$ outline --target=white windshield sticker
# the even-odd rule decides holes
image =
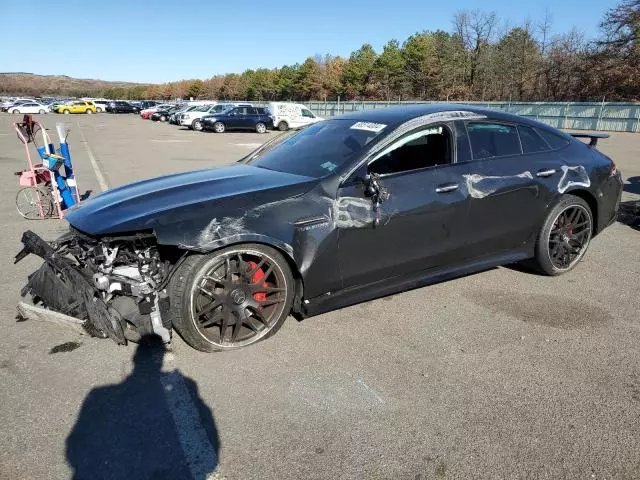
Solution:
[[[368,131],[377,133],[384,129],[388,125],[368,122],[357,122],[349,128],[352,129]]]

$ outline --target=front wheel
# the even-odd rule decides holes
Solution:
[[[217,133],[222,133],[225,131],[225,127],[224,123],[220,122],[215,122],[213,126],[213,130]]]
[[[267,129],[265,124],[263,123],[257,123],[255,129],[256,127],[256,132],[261,134],[265,133]]]
[[[541,229],[536,246],[536,255],[535,259],[539,270],[548,275],[555,276],[568,272],[576,266],[586,252],[593,234],[593,217],[590,207],[582,198],[571,195],[565,195],[549,213],[546,220]]]
[[[193,255],[187,258],[173,276],[169,286],[171,305],[171,315],[174,327],[188,344],[201,351],[210,352],[235,349],[250,345],[273,335],[283,324],[291,309],[295,292],[293,276],[287,262],[280,252],[266,245],[254,244],[233,245],[208,255]]]
[[[46,110],[40,109],[38,113],[40,114],[44,114],[47,112],[45,111]]]
[[[86,114],[91,114],[93,113],[91,109],[87,109],[86,112]]]
[[[63,112],[63,114],[70,114],[70,111],[67,109],[66,108]]]
[[[160,116],[160,120],[161,122],[165,122],[167,121],[167,117],[165,115],[161,115],[163,116]]]

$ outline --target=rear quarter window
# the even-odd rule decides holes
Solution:
[[[540,135],[532,128],[527,126],[519,125],[518,130],[524,154],[541,152],[550,150],[549,146]]]
[[[569,144],[570,140],[562,136],[545,129],[540,128],[536,128],[536,130],[545,141],[549,145],[551,149],[558,149],[563,147]]]

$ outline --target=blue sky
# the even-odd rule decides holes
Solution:
[[[190,78],[208,78],[217,73],[240,72],[248,68],[274,67],[301,62],[308,56],[327,53],[346,56],[365,42],[371,43],[378,51],[392,37],[402,41],[413,33],[424,30],[451,30],[453,14],[458,10],[479,8],[497,12],[503,24],[517,24],[528,18],[534,21],[542,19],[547,10],[552,14],[554,33],[563,32],[575,27],[589,36],[597,35],[599,22],[604,12],[616,4],[617,0],[482,0],[449,0],[440,2],[425,0],[327,0],[317,1],[295,0],[256,1],[134,0],[0,0],[0,16],[3,26],[0,30],[0,71],[22,71],[45,74],[62,74],[75,77],[146,82],[162,82]],[[26,48],[16,42],[27,37],[30,45]]]

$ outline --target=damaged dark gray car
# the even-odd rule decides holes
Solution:
[[[581,260],[592,238],[614,221],[622,190],[622,179],[613,162],[595,148],[597,139],[607,135],[585,134],[571,136],[531,120],[474,107],[427,105],[360,112],[328,120],[276,138],[231,166],[178,174],[134,183],[104,193],[67,213],[71,232],[49,244],[30,231],[23,235],[24,248],[15,261],[32,252],[45,260],[41,268],[30,276],[22,295],[30,294],[37,306],[77,319],[90,334],[125,343],[153,333],[169,342],[173,328],[193,347],[208,352],[245,346],[274,334],[291,312],[299,318],[498,265],[528,260],[544,273],[554,276],[569,271]],[[589,144],[575,138],[587,137]]]

